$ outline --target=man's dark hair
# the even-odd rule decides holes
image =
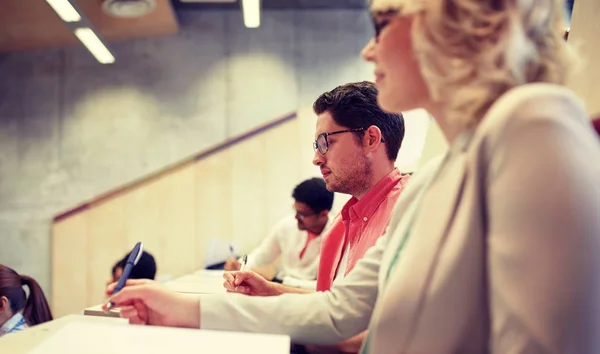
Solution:
[[[292,196],[296,201],[306,204],[316,213],[318,213],[324,210],[331,210],[334,197],[334,193],[327,190],[325,181],[321,178],[311,178],[297,185],[293,191]]]
[[[154,281],[157,269],[155,260],[153,256],[148,252],[144,251],[141,256],[137,264],[133,268],[130,275],[129,279],[150,279]],[[114,265],[112,270],[113,275],[118,267],[124,269],[127,260],[129,256],[129,253]]]
[[[381,131],[385,144],[387,157],[391,161],[395,161],[404,137],[405,131],[404,122],[402,114],[388,113],[382,110],[377,103],[378,90],[372,82],[362,81],[364,82],[350,83],[340,86],[332,90],[324,93],[314,102],[313,107],[314,112],[319,115],[325,112],[330,113],[336,124],[350,129],[361,128],[367,128],[373,125],[378,127]],[[354,132],[358,139],[362,139],[366,131]]]

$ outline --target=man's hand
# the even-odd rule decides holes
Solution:
[[[225,262],[224,269],[226,271],[237,271],[241,269],[241,263],[239,262],[234,258],[230,258]]]
[[[121,317],[128,319],[130,324],[155,325],[177,327],[199,328],[200,324],[200,307],[198,298],[177,293],[165,287],[154,281],[142,279],[136,279],[134,280],[128,280],[125,287],[113,296],[112,293],[117,283],[113,283],[108,286],[106,291],[107,295],[112,295],[109,299],[114,305],[114,308],[121,308]],[[101,308],[106,309],[106,304]]]
[[[260,275],[252,271],[236,271],[234,272],[224,272],[223,275],[224,281],[223,285],[228,292],[232,292],[244,294],[252,296],[275,296],[281,294],[276,284],[268,281]]]

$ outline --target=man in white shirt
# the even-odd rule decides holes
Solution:
[[[261,244],[248,255],[246,268],[256,270],[263,268],[273,263],[281,255],[281,270],[273,280],[290,286],[314,290],[316,286],[316,281],[319,264],[319,257],[321,246],[321,236],[329,220],[329,212],[333,203],[334,194],[327,189],[325,181],[321,178],[311,178],[297,185],[293,191],[292,195],[294,202],[295,215],[291,215],[278,222]],[[239,270],[241,265],[239,261],[232,258],[225,263],[225,270]]]

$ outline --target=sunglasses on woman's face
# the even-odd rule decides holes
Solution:
[[[374,29],[374,37],[376,42],[379,42],[379,37],[384,28],[388,26],[392,18],[392,16],[397,14],[397,10],[390,10],[385,12],[377,12],[372,15],[372,22]]]

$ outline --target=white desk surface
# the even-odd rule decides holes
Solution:
[[[0,337],[0,353],[20,354],[28,353],[35,348],[46,339],[50,337],[65,325],[74,321],[82,320],[91,323],[108,323],[116,325],[129,325],[127,320],[119,318],[103,317],[76,315],[68,315],[40,325],[32,327],[26,330],[9,334]]]
[[[185,275],[168,282],[165,285],[177,292],[191,294],[212,294],[225,293],[226,291],[223,285],[224,280],[223,280],[222,275],[223,271],[204,270],[200,270],[189,274]]]
[[[0,338],[0,352],[14,354],[30,353],[43,354],[58,354],[103,353],[110,352],[136,354],[162,354],[172,349],[184,353],[202,353],[238,354],[240,350],[239,344],[247,343],[242,352],[247,353],[287,354],[290,350],[290,341],[288,336],[200,330],[129,325],[126,320],[114,318],[74,315],[69,315],[20,332],[5,335]],[[118,329],[121,325],[125,328]]]
[[[197,275],[203,276],[207,276],[222,277],[222,275],[224,271],[222,270],[214,270],[204,269],[200,269],[189,274],[199,276]]]

